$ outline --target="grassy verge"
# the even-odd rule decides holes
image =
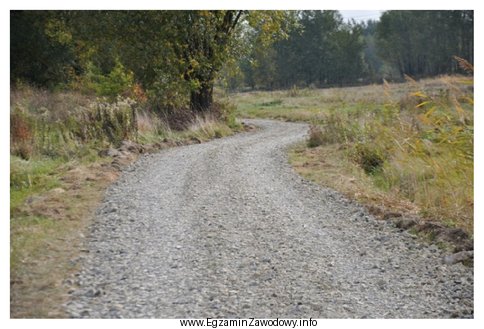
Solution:
[[[121,157],[101,156],[99,151],[122,146],[124,140],[131,140],[142,152],[188,143],[196,143],[233,134],[239,128],[234,121],[221,117],[220,113],[190,118],[181,129],[171,129],[170,124],[159,116],[144,110],[131,100],[125,99],[109,102],[71,92],[55,93],[25,87],[11,92],[10,223],[10,296],[11,318],[53,318],[64,317],[63,304],[68,298],[73,275],[78,268],[78,262],[82,253],[82,244],[95,209],[102,199],[104,190],[120,175],[119,168],[135,160],[141,151],[137,150]]]
[[[76,262],[84,234],[95,207],[102,197],[103,191],[119,174],[109,166],[107,159],[98,159],[87,164],[81,164],[74,161],[65,162],[48,159],[32,159],[28,161],[11,157],[11,180],[23,185],[11,188],[10,255],[11,299],[11,317],[26,318],[64,317],[62,305],[68,295],[65,281],[76,269]]]
[[[465,77],[443,77],[416,82],[409,78],[407,83],[317,90],[297,90],[233,94],[230,99],[238,105],[238,116],[281,119],[289,121],[303,121],[311,123],[310,136],[306,145],[300,145],[291,152],[291,161],[298,172],[319,183],[331,187],[372,208],[375,213],[401,212],[417,214],[425,219],[437,220],[445,226],[462,228],[472,236],[473,228],[473,79]]]

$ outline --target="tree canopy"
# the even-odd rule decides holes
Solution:
[[[370,21],[363,23],[345,22],[338,11],[256,11],[230,10],[212,11],[199,10],[195,11],[11,11],[11,83],[22,81],[48,88],[70,88],[82,86],[101,94],[114,94],[136,86],[144,90],[153,104],[160,108],[189,107],[193,112],[206,111],[212,105],[214,85],[224,79],[232,89],[245,87],[270,89],[297,86],[313,86],[318,87],[376,82],[384,78],[398,78],[406,74],[416,77],[459,72],[453,56],[463,57],[473,64],[473,11],[386,11],[379,21]]]

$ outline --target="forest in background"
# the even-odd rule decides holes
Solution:
[[[351,22],[345,23],[339,11],[303,11],[293,13],[296,24],[286,38],[273,43],[269,48],[258,47],[255,43],[248,55],[239,61],[239,71],[231,76],[228,87],[235,89],[246,87],[270,90],[297,87],[323,87],[360,85],[374,83],[381,83],[383,78],[389,81],[403,81],[404,74],[417,78],[429,77],[445,74],[462,73],[456,62],[452,60],[453,56],[461,57],[473,64],[473,11],[446,11],[435,10],[431,11],[385,11],[379,21],[371,20],[361,23]]]
[[[213,88],[215,84],[234,90],[255,89],[285,89],[295,87],[320,87],[358,85],[381,82],[385,79],[391,81],[402,81],[405,74],[417,78],[428,77],[444,74],[462,73],[452,56],[458,56],[473,64],[473,11],[451,10],[385,11],[379,21],[345,22],[338,11],[228,11],[11,11],[11,85],[23,82],[44,88],[79,90],[105,96],[128,94],[147,97],[155,110],[189,107],[195,111],[208,109],[213,101]]]

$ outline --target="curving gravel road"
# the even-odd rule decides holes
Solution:
[[[389,223],[374,220],[362,207],[348,201],[337,193],[306,181],[296,174],[287,163],[286,147],[306,137],[307,125],[259,120],[250,120],[262,129],[206,143],[169,149],[142,158],[124,172],[120,180],[109,189],[91,230],[76,288],[65,308],[72,317],[101,318],[139,318],[274,317],[353,318],[428,318],[473,317],[473,271],[461,264],[445,265],[442,261],[443,253],[436,246],[424,244],[406,232],[400,232]]]

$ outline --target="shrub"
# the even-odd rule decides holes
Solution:
[[[25,86],[21,89],[13,90],[11,96],[11,115],[10,124],[11,154],[16,155],[24,159],[30,159],[34,155],[44,155],[54,157],[67,157],[80,156],[88,148],[103,143],[119,144],[123,139],[137,138],[137,126],[136,117],[137,105],[132,99],[119,97],[113,101],[106,98],[97,99],[73,92],[48,92]]]
[[[315,125],[311,125],[309,129],[309,137],[307,143],[308,147],[316,147],[325,144],[327,140],[324,135],[323,132],[319,126]]]
[[[210,109],[210,113],[215,119],[225,123],[231,128],[238,128],[240,123],[237,123],[235,112],[236,112],[236,107],[233,103],[227,102],[214,102]]]
[[[30,141],[32,137],[32,132],[31,123],[27,115],[21,111],[18,107],[16,107],[10,118],[10,136],[12,142],[19,142]]]
[[[119,60],[116,60],[115,65],[109,74],[103,75],[100,71],[94,64],[90,63],[87,68],[87,71],[81,83],[83,85],[83,89],[87,89],[87,91],[93,91],[96,95],[107,97],[114,101],[118,95],[125,95],[131,93],[134,85],[134,78],[133,73],[127,70],[126,69]]]
[[[32,124],[31,120],[26,113],[22,111],[16,106],[14,110],[10,117],[10,131],[11,153],[20,157],[24,159],[29,159],[33,153],[32,140],[33,135],[32,128]]]
[[[358,143],[353,146],[351,154],[353,159],[358,165],[362,167],[364,171],[368,174],[373,174],[382,168],[385,161],[386,157],[383,151],[375,145],[371,145],[367,143]]]
[[[128,98],[125,99],[118,97],[116,101],[113,103],[100,100],[91,104],[88,110],[84,112],[85,127],[80,127],[80,132],[84,139],[99,140],[101,141],[106,140],[115,145],[119,145],[122,140],[128,139],[136,136],[137,132],[136,111],[134,102]]]
[[[151,85],[149,90],[147,90],[147,97],[150,103],[151,107],[160,113],[167,109],[171,111],[182,108],[185,108],[189,106],[190,92],[191,89],[189,84],[185,80],[176,79],[176,80],[169,76],[165,75],[161,75],[158,80]]]

